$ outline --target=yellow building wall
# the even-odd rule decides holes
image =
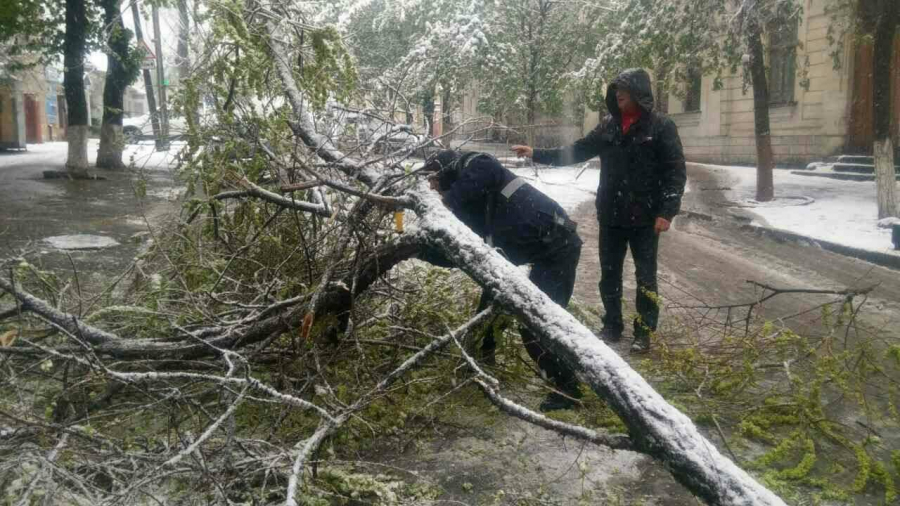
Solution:
[[[794,101],[790,104],[770,107],[770,121],[773,151],[777,163],[805,164],[839,153],[847,141],[850,92],[851,64],[835,71],[829,53],[831,48],[827,38],[828,16],[825,11],[826,0],[808,0],[798,32],[798,71],[805,68],[809,82],[808,90],[800,85],[801,75],[795,77]],[[669,114],[678,126],[688,160],[722,163],[755,163],[756,159],[752,89],[744,93],[740,76],[729,76],[724,81],[724,90],[713,90],[713,76],[704,76],[702,85],[701,108],[699,112],[684,113],[682,100],[672,94],[669,98]],[[848,62],[852,54],[848,50],[844,60]]]
[[[12,142],[16,140],[16,126],[13,121],[13,110],[12,95],[9,89],[5,88],[0,88],[0,143]]]

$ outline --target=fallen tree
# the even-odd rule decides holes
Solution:
[[[4,378],[8,384],[26,383],[36,398],[45,381],[55,385],[45,421],[34,411],[0,411],[8,426],[0,437],[13,445],[45,435],[54,443],[46,450],[26,453],[34,471],[16,476],[23,503],[39,488],[54,485],[61,494],[99,504],[123,503],[152,492],[162,481],[200,475],[217,501],[228,502],[233,493],[225,477],[240,477],[246,484],[277,484],[282,491],[266,500],[294,505],[315,475],[320,449],[391,392],[396,381],[415,382],[408,376],[454,342],[465,357],[460,341],[500,309],[511,314],[538,333],[543,344],[565,359],[627,425],[627,438],[552,421],[505,398],[500,384],[468,360],[485,395],[505,412],[565,435],[602,445],[645,453],[665,465],[679,482],[708,504],[783,504],[781,500],[720,453],[683,414],[667,403],[642,377],[575,318],[533,286],[522,273],[454,217],[429,190],[401,168],[409,152],[398,152],[376,162],[355,159],[317,131],[314,107],[297,81],[295,50],[287,41],[304,40],[291,29],[292,12],[252,2],[235,22],[248,29],[248,51],[269,61],[290,106],[289,131],[306,148],[299,157],[289,142],[259,144],[252,157],[244,144],[232,142],[230,154],[207,149],[196,170],[205,170],[206,199],[195,202],[191,215],[208,208],[207,218],[192,229],[185,223],[172,242],[156,249],[158,271],[136,282],[147,305],[68,311],[59,307],[65,288],[51,291],[55,302],[30,294],[15,276],[0,280],[0,287],[16,305],[0,312],[23,327],[15,346],[0,348],[20,372]],[[437,250],[482,287],[494,292],[497,306],[456,322],[452,331],[445,322],[412,327],[389,323],[403,287],[393,287],[386,275],[400,263],[427,249]],[[364,351],[353,357],[357,386],[348,393],[346,377],[334,371],[350,349],[363,347],[353,335],[363,328],[383,329],[391,336],[417,336],[428,341],[409,356],[397,356],[377,367],[366,363]],[[280,420],[299,419],[292,446],[278,446],[243,430],[249,406],[278,406]],[[128,411],[152,416],[156,405],[169,407],[164,433],[146,444],[96,420]],[[362,301],[380,290],[389,290],[384,313],[358,314]],[[405,209],[415,216],[400,236],[385,234],[396,211]],[[77,447],[81,465],[70,468],[54,465],[60,450]],[[307,201],[263,188],[266,179],[276,187],[306,192]],[[235,159],[266,165],[265,175],[235,168]],[[33,338],[23,329],[28,318],[54,338]],[[106,319],[113,314],[145,318],[137,324],[126,319],[117,329]],[[288,355],[301,372],[295,376],[283,369]],[[228,170],[212,165],[216,155],[231,160]],[[327,341],[346,346],[331,353],[324,346]],[[241,188],[222,198],[224,186]],[[107,321],[107,328],[89,321]]]

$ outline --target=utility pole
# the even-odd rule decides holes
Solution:
[[[152,19],[155,41],[155,47],[157,55],[157,73],[159,90],[160,112],[160,140],[158,149],[163,150],[167,150],[169,146],[168,137],[168,114],[167,109],[166,86],[162,48],[159,18],[159,9],[155,2],[152,6]]]
[[[144,68],[142,71],[145,87],[154,138],[157,150],[161,149],[161,143],[159,117],[157,113],[156,100],[154,92],[152,75],[150,69]],[[138,0],[131,1],[132,14],[134,19],[135,33],[137,39],[140,43],[144,43],[141,24],[141,17],[139,11]]]

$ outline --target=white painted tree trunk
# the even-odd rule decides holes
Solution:
[[[878,219],[900,216],[896,194],[896,182],[895,163],[893,155],[892,137],[888,136],[883,139],[874,141],[874,155],[877,193]]]
[[[122,157],[124,145],[123,126],[114,124],[104,124],[101,128],[101,136],[96,165],[98,168],[117,169],[121,169],[125,167]]]
[[[70,125],[67,130],[68,148],[68,155],[66,163],[66,169],[73,177],[87,176],[88,164],[87,143],[89,134],[89,127],[86,125]]]

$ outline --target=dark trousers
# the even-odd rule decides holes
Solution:
[[[622,277],[626,249],[630,247],[636,270],[637,288],[636,306],[638,315],[634,322],[635,337],[644,338],[657,328],[659,309],[657,301],[657,254],[659,237],[652,226],[631,228],[600,225],[600,247],[601,279],[599,287],[602,301],[605,309],[603,320],[604,326],[620,332],[624,329],[622,313]]]
[[[577,234],[571,232],[570,236],[551,246],[560,246],[534,259],[529,279],[554,302],[565,308],[570,300],[573,292],[582,243]],[[542,346],[537,336],[524,325],[520,325],[520,332],[526,351],[548,378],[564,389],[574,387],[577,383],[577,378],[571,369],[560,359]],[[491,355],[496,345],[492,326],[487,332],[482,341],[482,355]],[[489,293],[483,291],[478,311],[484,310],[490,303],[491,297]]]

